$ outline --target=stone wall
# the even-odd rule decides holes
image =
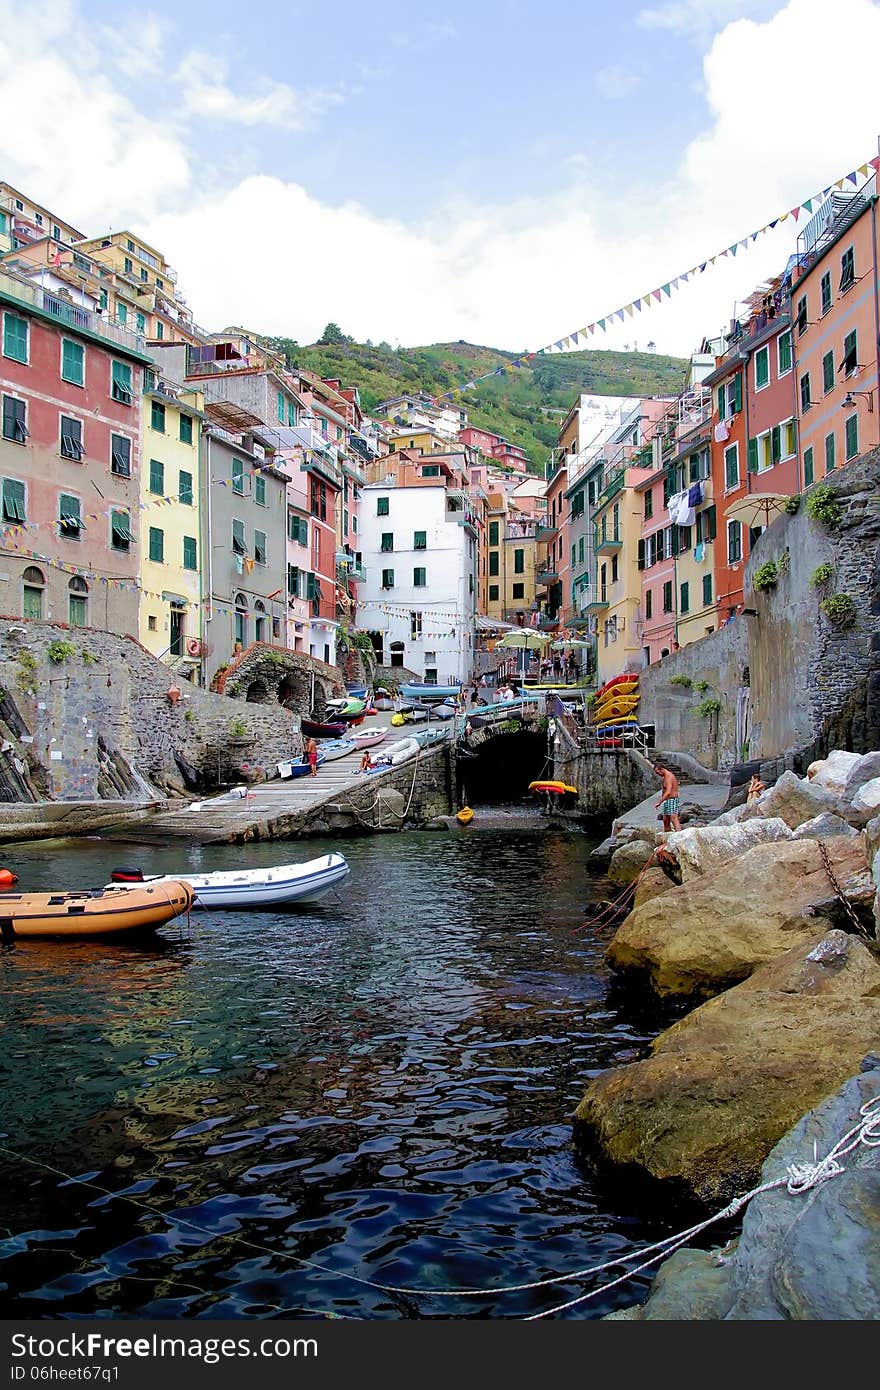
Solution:
[[[232,699],[249,703],[272,705],[282,702],[301,717],[308,717],[313,708],[319,720],[323,715],[327,700],[345,694],[339,669],[307,654],[296,652],[264,643],[253,643],[230,666],[217,674],[214,685],[218,692]]]
[[[655,747],[661,751],[683,750],[689,752],[708,768],[728,767],[743,758],[742,741],[737,747],[737,706],[743,703],[744,674],[749,664],[749,620],[739,616],[732,623],[646,668],[640,675],[639,719],[642,726],[653,726]],[[721,701],[722,710],[708,715],[699,714],[699,705],[708,698]],[[706,691],[695,690],[693,682],[708,682]],[[690,686],[672,682],[674,677],[692,681]]]
[[[141,800],[157,796],[156,788],[182,792],[187,783],[200,790],[262,776],[260,769],[302,750],[299,718],[279,706],[245,705],[179,681],[181,699],[174,705],[166,697],[173,680],[167,668],[131,637],[46,623],[0,622],[0,707],[6,712],[0,730],[9,748],[4,756],[19,759],[44,798],[83,801],[112,797]],[[74,651],[51,647],[52,642],[69,644]]]
[[[336,801],[322,806],[308,824],[309,833],[325,833],[329,830],[346,833],[399,830],[407,823],[421,825],[438,816],[453,812],[454,778],[451,745],[427,750],[418,758],[386,773],[364,778],[364,786],[339,797]]]

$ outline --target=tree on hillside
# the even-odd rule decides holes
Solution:
[[[340,345],[351,344],[354,340],[353,338],[344,334],[336,323],[330,321],[325,327],[318,341],[319,345]]]

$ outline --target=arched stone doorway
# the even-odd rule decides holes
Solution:
[[[251,682],[247,688],[245,699],[247,703],[267,703],[269,700],[269,693],[267,685],[263,680],[258,679]]]

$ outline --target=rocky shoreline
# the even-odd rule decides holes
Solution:
[[[880,754],[835,753],[811,767],[805,779],[788,772],[757,800],[728,810],[710,824],[664,836],[643,828],[605,849],[613,884],[635,883],[634,906],[608,946],[607,959],[622,981],[635,983],[659,1001],[692,1008],[656,1038],[646,1058],[602,1072],[591,1081],[575,1116],[575,1139],[586,1158],[611,1176],[655,1189],[710,1214],[760,1184],[815,1124],[809,1114],[840,1117],[857,1095],[880,1095],[880,959],[877,936],[880,865]],[[731,1274],[732,1253],[680,1251],[662,1268],[646,1307],[627,1312],[640,1318],[880,1317],[880,1149],[866,1147],[857,1155],[861,1179],[825,1181],[806,1198],[784,1197],[789,1207],[756,1198],[747,1211]],[[813,1212],[832,1246],[839,1235],[860,1262],[838,1278],[833,1293],[824,1288],[828,1271],[816,1245],[802,1242],[802,1259],[812,1251],[814,1268],[797,1276],[811,1291],[782,1299],[750,1234],[756,1221],[773,1224],[780,1248],[791,1244],[792,1201]],[[788,1162],[812,1159],[812,1145]],[[760,1200],[772,1215],[751,1214]]]

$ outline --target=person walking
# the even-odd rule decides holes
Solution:
[[[656,763],[653,769],[654,773],[661,778],[661,797],[655,804],[655,809],[659,810],[662,817],[664,832],[681,830],[680,817],[679,782],[675,774],[661,763]]]
[[[307,741],[305,750],[308,763],[310,767],[310,773],[313,778],[317,775],[318,755],[318,747],[314,737],[310,737]]]

